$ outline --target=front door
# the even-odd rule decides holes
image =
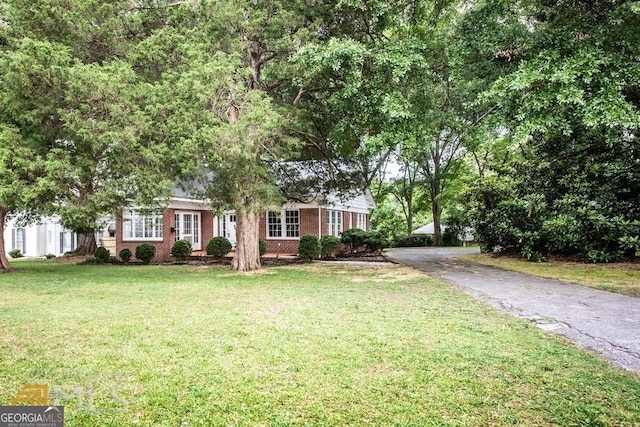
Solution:
[[[236,246],[236,214],[225,214],[223,221],[223,236],[228,239],[232,246],[232,248]]]
[[[175,212],[175,241],[182,240],[186,240],[190,242],[194,251],[201,250],[201,241],[200,212]]]

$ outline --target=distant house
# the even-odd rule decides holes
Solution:
[[[230,210],[216,216],[212,211],[208,200],[196,199],[177,191],[164,210],[151,214],[132,208],[123,210],[115,222],[115,240],[116,254],[125,247],[134,252],[136,246],[144,242],[148,242],[156,245],[156,256],[153,260],[162,261],[168,259],[173,245],[177,240],[184,239],[191,241],[194,255],[205,254],[206,246],[211,237],[224,236],[235,246],[236,236],[236,216],[234,211]],[[278,211],[267,211],[260,217],[259,237],[266,242],[268,253],[297,254],[300,236],[311,234],[321,237],[328,235],[339,236],[342,231],[351,228],[360,228],[369,232],[371,212],[376,206],[369,190],[346,201],[342,201],[337,197],[332,196],[317,199],[309,203],[293,202],[285,203]]]
[[[433,239],[435,232],[435,226],[434,222],[431,222],[413,231],[412,235],[430,236]],[[473,241],[474,239],[471,228],[466,227],[458,236],[458,239],[464,243],[462,244],[466,244]],[[446,232],[447,225],[443,224],[440,224],[441,236]]]
[[[5,249],[7,253],[15,249],[19,250],[22,255],[28,257],[42,257],[49,254],[60,256],[67,252],[74,251],[77,245],[77,235],[72,231],[64,227],[59,218],[55,216],[41,218],[38,222],[25,225],[20,225],[15,218],[8,220],[4,230]],[[105,231],[98,233],[97,237],[98,245],[103,235],[108,236],[109,228],[105,223]]]

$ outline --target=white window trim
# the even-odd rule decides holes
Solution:
[[[265,215],[265,222],[266,240],[300,240],[301,228],[301,217],[299,209],[284,209],[279,212],[277,211],[267,211]],[[298,216],[298,237],[286,237],[286,212],[291,211],[297,212]],[[273,212],[279,215],[280,222],[281,228],[281,233],[285,236],[273,237],[269,235],[269,212]]]
[[[329,210],[328,208],[327,213],[327,235],[338,237],[340,237],[340,235],[344,230],[344,216],[343,211],[333,209]],[[336,234],[332,233],[332,217],[339,218],[339,225],[336,221],[336,225],[338,225]]]
[[[356,213],[356,228],[360,228],[364,231],[368,231],[367,228],[367,214],[361,213]],[[359,220],[362,219],[362,222]]]
[[[139,215],[137,211],[132,209],[123,211],[122,218],[122,236],[123,242],[134,241],[156,242],[160,242],[164,241],[164,220],[162,212],[158,212],[157,215]],[[138,237],[126,236],[125,218],[132,219],[137,217],[144,218],[158,218],[158,217],[162,219],[162,226],[160,230],[163,236],[159,237]],[[132,232],[134,226],[132,221]]]

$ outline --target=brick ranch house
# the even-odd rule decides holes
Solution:
[[[224,236],[235,246],[236,230],[236,220],[234,211],[226,211],[218,217],[211,211],[207,200],[196,200],[184,194],[173,196],[164,210],[155,214],[144,214],[134,209],[125,209],[116,217],[115,228],[115,244],[116,254],[125,247],[134,252],[136,246],[142,243],[153,243],[156,247],[156,261],[164,261],[169,259],[172,246],[177,240],[186,239],[192,243],[193,255],[206,255],[206,246],[211,237]],[[297,254],[300,236],[312,234],[320,237],[330,235],[338,237],[342,231],[352,228],[359,228],[370,232],[370,219],[372,210],[376,207],[370,192],[367,191],[344,202],[331,196],[309,203],[290,202],[283,205],[281,211],[268,211],[260,218],[259,237],[267,243],[267,253],[284,254]]]

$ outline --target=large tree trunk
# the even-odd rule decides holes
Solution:
[[[259,220],[258,215],[250,211],[236,210],[236,219],[237,223],[236,232],[236,248],[235,255],[232,261],[232,269],[239,271],[253,271],[261,268],[259,249]]]
[[[74,253],[80,255],[92,255],[97,248],[97,244],[94,230],[88,230],[86,231],[78,232],[78,245]]]
[[[442,240],[441,225],[442,208],[439,203],[434,201],[432,204],[432,211],[434,223],[434,243],[433,241],[434,246],[442,246],[443,242]]]
[[[407,236],[411,235],[413,231],[413,215],[414,217],[412,202],[411,198],[410,197],[407,201],[407,213],[406,217],[407,223]]]
[[[4,237],[4,232],[6,216],[9,210],[4,206],[0,205],[0,269],[3,271],[11,271],[12,269],[9,264],[8,259],[6,255]]]
[[[442,245],[441,221],[442,211],[442,206],[438,203],[438,198],[441,193],[441,181],[436,178],[430,183],[430,188],[432,208],[432,212],[434,224],[434,240],[433,244],[438,247]]]

